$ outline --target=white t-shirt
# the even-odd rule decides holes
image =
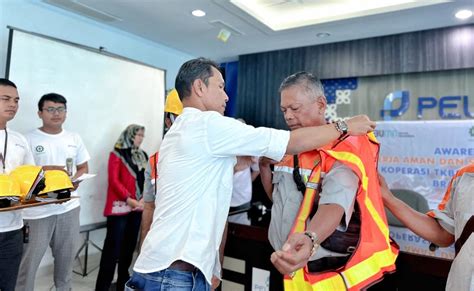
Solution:
[[[233,180],[233,189],[231,201],[230,206],[232,207],[239,206],[246,203],[250,202],[252,198],[252,172],[259,172],[259,167],[257,162],[253,162],[251,165],[243,170],[234,173]]]
[[[57,134],[49,134],[37,129],[36,129],[24,135],[27,139],[33,155],[36,164],[41,166],[52,165],[65,166],[67,158],[73,158],[73,175],[77,166],[86,162],[91,158],[80,136],[76,133],[70,132],[63,129],[61,133]],[[59,204],[53,204],[23,209],[23,219],[38,219],[60,214],[70,211],[80,205],[79,199],[71,199],[70,201]],[[80,190],[72,192],[72,196],[78,196]]]
[[[7,128],[8,137],[6,161],[5,168],[5,172],[8,173],[20,165],[30,164],[34,165],[35,163],[27,142],[24,136]],[[19,229],[23,227],[22,210],[14,210],[16,211],[0,212],[0,232],[6,232]],[[3,156],[4,155],[5,135],[5,130],[0,130],[0,150]],[[0,171],[3,170],[1,163],[0,165]]]
[[[233,171],[237,156],[265,156],[278,161],[284,156],[289,139],[289,132],[265,128],[255,128],[231,118],[224,117],[213,111],[201,111],[194,108],[186,107],[166,135],[161,145],[158,166],[159,177],[157,183],[157,188],[156,207],[151,228],[143,244],[141,252],[134,267],[134,272],[149,273],[163,270],[176,260],[182,260],[194,265],[201,270],[210,284],[212,275],[220,276],[220,268],[218,252],[229,208],[232,193]]]

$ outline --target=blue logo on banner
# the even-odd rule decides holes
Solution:
[[[461,111],[466,118],[474,118],[474,113],[469,111],[469,100],[468,96],[443,96],[438,99],[434,97],[426,97],[420,96],[417,100],[417,118],[422,120],[424,111],[431,109],[437,109],[441,119],[461,119],[462,117]],[[383,109],[379,112],[384,121],[385,120],[390,120],[394,117],[397,117],[402,115],[408,110],[410,103],[408,91],[396,91],[387,95],[384,101]],[[395,109],[392,108],[393,102],[398,99],[400,100],[400,106]]]
[[[342,78],[340,79],[331,79],[321,80],[322,83],[324,88],[324,92],[327,99],[327,104],[332,104],[336,103],[336,91],[339,90],[353,90],[357,89],[358,85],[358,83],[357,78]]]
[[[438,100],[433,97],[418,97],[418,103],[417,116],[419,119],[423,118],[423,111],[426,109],[430,109],[438,107],[439,116],[443,119],[458,119],[463,118],[459,112],[460,107],[462,106],[465,116],[469,118],[474,118],[474,113],[471,113],[469,110],[468,96],[443,96]],[[450,108],[452,110],[458,110],[458,112],[449,112]]]
[[[388,94],[385,98],[383,108],[380,113],[383,120],[391,120],[393,116],[394,117],[397,117],[402,115],[408,110],[409,106],[409,92],[407,91],[395,91]],[[400,104],[399,108],[393,109],[392,106],[395,100],[399,100],[398,99],[400,100]]]

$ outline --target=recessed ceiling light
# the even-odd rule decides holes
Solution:
[[[319,32],[321,33],[317,33],[316,36],[316,37],[321,38],[329,37],[330,35],[330,33],[324,32]]]
[[[202,17],[206,15],[206,14],[203,10],[197,9],[195,10],[194,10],[191,12],[193,16],[200,17]]]
[[[459,10],[455,15],[455,17],[462,20],[470,18],[473,14],[474,13],[470,10],[469,10],[463,9],[465,10]]]
[[[353,0],[333,0],[331,1],[301,0],[226,0],[231,3],[268,27],[274,31],[284,30],[288,29],[338,21],[351,18],[373,15],[381,13],[394,12],[399,10],[434,5],[449,2],[471,2],[473,1],[433,0],[428,1],[424,0],[361,0],[357,1]],[[213,2],[225,2],[221,1],[213,0]]]

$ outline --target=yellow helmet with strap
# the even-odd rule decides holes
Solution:
[[[43,191],[40,192],[39,195],[48,195],[49,197],[61,199],[70,197],[70,190],[74,188],[74,187],[67,173],[61,170],[46,170],[45,173],[45,182],[46,186]]]
[[[45,188],[44,177],[44,173],[41,166],[27,165],[23,165],[14,169],[10,174],[19,184],[20,188],[21,196],[21,200],[24,201],[30,200],[33,195],[35,195]]]
[[[17,180],[16,180],[10,176],[5,174],[0,174],[0,197],[20,197],[21,195],[20,189],[20,185]]]
[[[19,183],[13,178],[8,175],[4,174],[0,174],[0,208],[8,207],[11,205],[11,201],[17,201],[19,200],[21,196]]]
[[[164,111],[178,115],[182,114],[183,109],[183,105],[178,95],[178,93],[176,89],[172,89],[168,94],[166,98],[166,101]]]

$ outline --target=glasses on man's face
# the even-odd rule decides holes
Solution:
[[[51,114],[54,114],[56,112],[60,114],[66,112],[66,107],[62,106],[58,107],[51,107],[43,108],[42,111],[45,111]]]

